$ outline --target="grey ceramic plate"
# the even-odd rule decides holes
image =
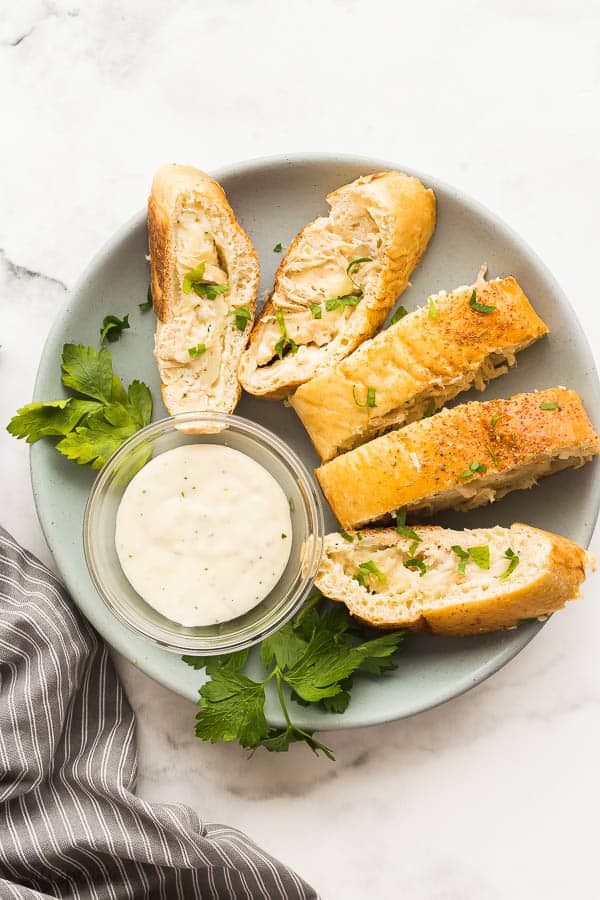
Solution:
[[[560,384],[577,389],[592,417],[600,410],[600,392],[591,351],[566,297],[544,265],[510,229],[477,203],[423,173],[413,172],[437,193],[439,221],[435,235],[401,302],[411,310],[431,293],[473,281],[482,262],[488,263],[490,276],[514,274],[551,330],[550,336],[520,355],[517,368],[491,385],[485,396],[489,398]],[[59,362],[64,341],[97,344],[100,323],[106,313],[129,314],[132,328],[111,348],[116,371],[128,382],[139,377],[150,385],[155,401],[154,418],[164,417],[152,352],[153,313],[139,311],[138,304],[145,300],[148,281],[145,216],[143,211],[119,231],[87,269],[55,323],[42,356],[35,391],[35,400],[61,397]],[[528,643],[541,626],[536,622],[509,632],[459,640],[422,636],[413,637],[401,657],[398,670],[387,678],[357,684],[349,710],[340,717],[298,707],[293,712],[298,723],[310,728],[340,728],[378,723],[414,714],[463,693],[499,669]],[[32,448],[31,462],[34,491],[42,527],[57,564],[77,605],[106,640],[148,675],[193,701],[202,677],[175,657],[127,631],[102,604],[88,576],[82,552],[82,518],[94,474],[63,459],[43,440]],[[334,188],[372,171],[405,166],[366,158],[313,155],[252,161],[214,173],[258,251],[262,272],[261,293],[270,288],[280,257],[271,250],[279,240],[286,246],[302,226],[327,208],[323,197]],[[594,462],[578,471],[567,471],[547,479],[532,491],[514,493],[497,504],[472,513],[446,515],[442,523],[470,527],[521,521],[559,532],[587,546],[598,511],[600,469]],[[318,460],[295,414],[281,404],[243,396],[237,411],[282,435],[312,467]],[[272,702],[268,710],[274,723],[283,725]],[[331,513],[326,527],[336,527]]]

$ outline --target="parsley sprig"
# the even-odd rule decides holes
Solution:
[[[11,434],[32,444],[44,437],[60,438],[55,448],[63,455],[81,465],[89,465],[93,468],[100,468],[108,458],[125,440],[151,421],[152,399],[148,386],[137,380],[133,381],[126,391],[120,379],[113,373],[111,353],[107,348],[97,350],[92,346],[64,344],[62,358],[62,383],[75,394],[59,400],[31,403],[19,409],[6,428]]]
[[[205,669],[208,679],[200,688],[199,709],[196,719],[196,735],[203,740],[215,743],[219,741],[236,741],[253,752],[261,746],[271,752],[285,752],[293,742],[305,742],[317,755],[321,753],[334,761],[333,751],[315,738],[313,732],[294,725],[289,698],[301,705],[315,705],[330,713],[344,713],[349,703],[354,676],[361,674],[378,676],[396,668],[393,657],[405,637],[405,631],[396,631],[372,639],[370,631],[356,624],[342,604],[332,604],[316,591],[295,618],[260,644],[260,660],[266,672],[266,678],[254,680],[242,671],[248,659],[248,650],[217,657],[182,657],[186,663],[196,669]],[[285,724],[279,728],[269,726],[264,710],[268,683],[273,683]]]
[[[496,310],[496,306],[482,303],[477,300],[477,296],[475,288],[473,289],[469,302],[470,308],[475,311],[484,314],[490,314]]]
[[[100,344],[102,345],[106,339],[111,343],[116,342],[121,336],[123,331],[130,328],[128,313],[122,319],[115,315],[111,314],[104,317],[100,334]]]

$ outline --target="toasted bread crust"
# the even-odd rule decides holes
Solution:
[[[305,227],[292,241],[278,269],[273,290],[252,332],[249,345],[240,362],[239,375],[243,387],[250,393],[272,399],[282,399],[318,372],[344,358],[381,326],[397,298],[407,286],[410,275],[422,257],[435,226],[435,198],[433,192],[425,188],[416,178],[394,171],[364,176],[328,195],[327,201],[332,208],[329,224],[336,209],[344,206],[364,210],[385,234],[373,286],[365,290],[364,297],[356,307],[345,310],[342,319],[343,331],[314,354],[309,363],[302,345],[292,367],[277,360],[261,367],[256,358],[265,323],[278,309],[282,312],[307,309],[309,305],[300,306],[286,295],[286,279],[308,245],[315,228],[328,220],[319,218]]]
[[[321,487],[336,516],[344,528],[357,527],[382,518],[403,507],[414,510],[424,509],[433,501],[437,509],[450,507],[469,508],[489,502],[494,497],[477,495],[481,488],[490,483],[498,490],[522,466],[536,467],[550,460],[563,467],[580,464],[600,451],[600,443],[577,393],[563,388],[553,388],[544,391],[516,395],[509,399],[469,403],[449,409],[378,438],[328,462],[315,471]],[[486,472],[476,471],[461,479],[474,462],[486,465]],[[560,409],[542,410],[542,403],[557,403]],[[468,506],[454,495],[460,490],[467,496]]]
[[[387,431],[421,418],[433,410],[474,384],[483,390],[488,380],[505,371],[514,361],[514,354],[547,333],[547,327],[537,315],[515,279],[509,277],[460,288],[448,294],[444,292],[432,297],[438,317],[431,318],[428,306],[419,308],[359,347],[347,358],[300,387],[289,401],[301,419],[323,462]],[[469,302],[475,289],[478,303],[496,307],[489,316],[473,310]],[[365,401],[368,389],[375,391],[376,406],[369,407]]]
[[[199,396],[195,409],[214,409],[232,413],[242,392],[237,378],[237,365],[253,325],[260,272],[257,255],[249,237],[236,221],[235,215],[221,186],[207,174],[191,166],[171,164],[162,167],[155,174],[148,203],[148,233],[151,273],[151,289],[154,311],[159,321],[166,323],[176,315],[177,296],[182,287],[177,281],[175,252],[177,219],[184,197],[194,197],[218,215],[221,229],[220,240],[227,244],[233,259],[243,258],[246,275],[244,282],[244,305],[248,306],[251,316],[243,333],[232,331],[228,344],[230,358],[221,360],[227,372],[227,390],[215,403]],[[172,389],[164,381],[160,360],[161,390],[165,405],[171,414],[191,408],[189,403],[180,403]]]
[[[364,590],[352,578],[340,574],[332,563],[332,553],[347,545],[338,534],[330,534],[325,539],[325,553],[315,583],[326,597],[345,603],[352,615],[372,626],[386,629],[404,627],[414,631],[423,631],[452,636],[465,636],[514,627],[524,620],[544,617],[564,607],[566,603],[580,596],[580,586],[585,579],[585,568],[594,567],[593,556],[569,539],[517,522],[510,529],[505,529],[507,545],[514,541],[516,534],[521,533],[524,545],[542,542],[546,545],[546,556],[536,575],[519,587],[511,588],[510,579],[503,583],[503,592],[490,597],[483,590],[478,598],[440,604],[427,594],[426,577],[420,587],[420,595],[407,615],[407,609],[384,593],[367,598]],[[394,529],[368,529],[360,532],[363,540],[353,546],[367,550],[372,546],[394,547],[403,541]],[[445,530],[436,527],[416,526],[415,531],[422,538]]]

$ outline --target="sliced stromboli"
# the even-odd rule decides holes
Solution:
[[[548,332],[547,327],[537,315],[515,279],[509,277],[458,288],[450,293],[442,292],[429,298],[428,304],[408,314],[372,339],[364,343],[347,358],[300,387],[289,401],[302,421],[323,462],[390,430],[410,423],[433,413],[456,395],[473,387],[483,391],[490,380],[504,374],[515,361],[515,354]]]
[[[155,351],[164,403],[171,414],[188,411],[234,411],[241,391],[237,376],[237,366],[254,321],[259,274],[258,259],[249,238],[239,225],[221,187],[205,173],[188,166],[166,165],[155,174],[148,204],[148,225],[153,306],[157,316]]]
[[[273,399],[282,398],[325,368],[343,359],[381,326],[397,298],[407,286],[410,275],[422,256],[435,227],[435,196],[419,180],[399,172],[391,171],[362,177],[330,194],[327,199],[331,209],[328,217],[319,217],[301,231],[290,246],[278,270],[273,291],[253,330],[248,348],[242,356],[239,369],[240,382],[248,392]]]
[[[498,527],[461,531],[432,527],[405,528],[402,536],[393,528],[367,530],[361,533],[329,534],[324,541],[324,554],[316,581],[317,586],[327,597],[344,603],[353,615],[373,626],[387,628],[403,627],[457,636],[481,633],[514,626],[525,620],[549,615],[580,595],[579,588],[585,577],[585,567],[594,568],[593,556],[568,539],[522,524],[515,524],[508,528]]]
[[[316,470],[321,488],[343,528],[358,527],[384,518],[404,506],[414,515],[428,515],[445,508],[466,510],[493,502],[513,490],[531,488],[540,478],[569,467],[579,467],[600,452],[600,442],[577,393],[563,388],[554,388],[543,391],[516,395],[509,399],[474,402],[443,410],[435,415],[384,435],[330,461]]]

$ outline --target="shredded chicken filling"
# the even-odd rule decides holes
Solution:
[[[508,531],[498,528],[464,532],[444,532],[444,538],[427,537],[414,547],[411,539],[401,538],[391,546],[374,546],[365,540],[366,546],[354,544],[352,549],[329,552],[329,557],[334,567],[356,582],[356,590],[375,600],[380,595],[417,613],[425,601],[428,609],[438,605],[449,605],[455,600],[467,601],[470,595],[477,598],[484,594],[491,596],[505,592],[509,582],[511,590],[528,581],[542,563],[541,555],[546,545],[538,538],[538,546],[532,546],[532,533],[524,534],[516,529]],[[483,546],[489,548],[489,569],[481,568],[470,558],[466,565],[464,575],[459,572],[460,557],[451,549],[454,543],[467,552],[470,548]],[[356,578],[361,563],[374,564],[379,574],[363,574],[362,585]],[[509,549],[518,556],[518,563],[510,574],[504,578],[510,562],[505,553]],[[409,568],[404,564],[416,556],[424,565],[424,575],[418,567]]]

